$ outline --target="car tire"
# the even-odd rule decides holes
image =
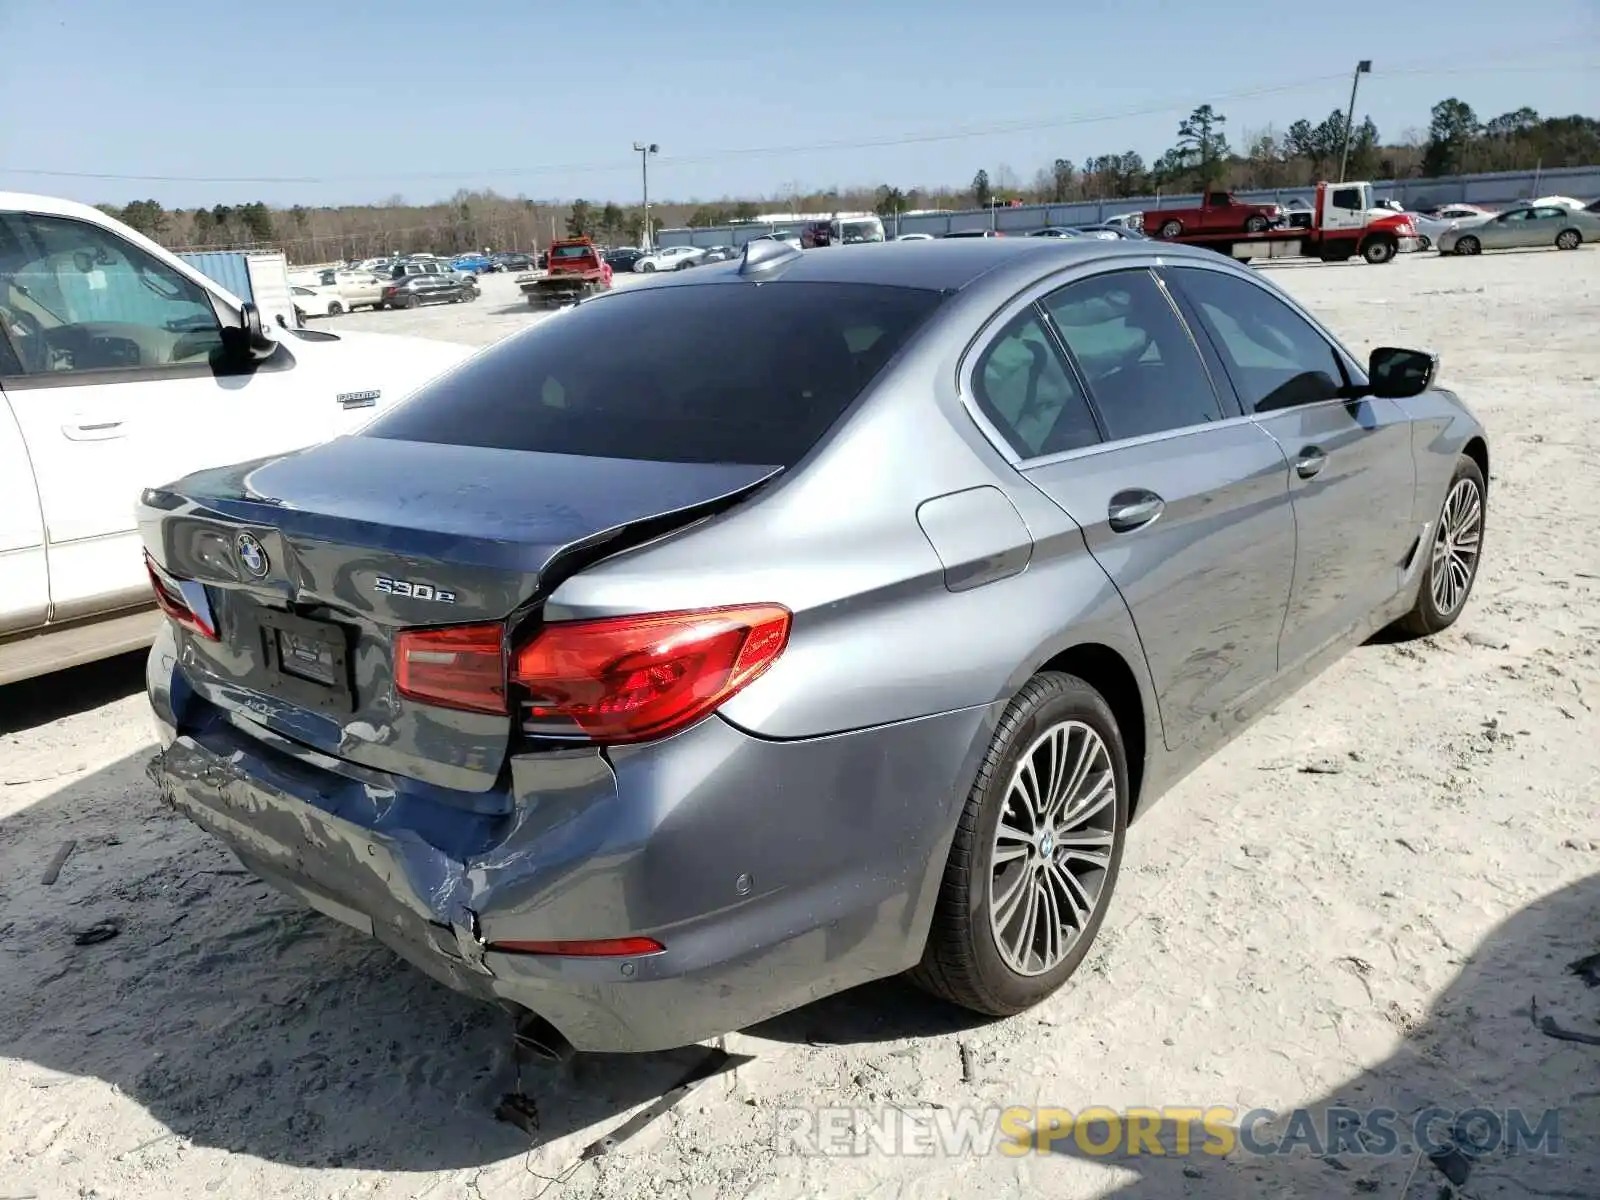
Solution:
[[[1455,244],[1454,250],[1455,254],[1470,256],[1481,254],[1481,242],[1474,236],[1468,235],[1459,238]]]
[[[1163,223],[1160,227],[1159,232],[1159,236],[1166,239],[1174,238],[1178,236],[1182,233],[1183,227],[1181,222],[1176,220],[1170,220]]]
[[[1254,234],[1265,231],[1268,227],[1268,221],[1264,216],[1258,215],[1253,215],[1246,220],[1245,227],[1246,232]]]
[[[293,311],[298,324],[302,326],[306,325],[306,314],[301,308],[295,307]]]
[[[1432,246],[1431,239],[1425,234],[1419,236],[1419,249],[1424,252],[1431,250]]]
[[[1422,569],[1417,598],[1412,609],[1396,623],[1396,629],[1414,636],[1429,636],[1449,627],[1458,619],[1470,596],[1479,566],[1487,515],[1487,485],[1481,469],[1471,457],[1464,454],[1458,460],[1428,546],[1417,551],[1429,555]]]
[[[1569,228],[1563,230],[1556,236],[1555,244],[1558,249],[1565,250],[1576,250],[1581,246],[1583,238],[1577,229]]]
[[[1398,247],[1391,237],[1377,236],[1368,240],[1361,248],[1361,255],[1368,264],[1381,265],[1391,262],[1396,256]]]
[[[384,310],[386,306],[384,302],[376,302],[371,305],[371,311],[380,311]]]
[[[328,316],[334,316],[341,315],[344,311],[342,304],[338,302],[331,302],[328,311]]]
[[[958,1006],[990,1016],[1008,1016],[1031,1008],[1061,987],[1086,957],[1103,919],[1118,874],[1129,816],[1129,782],[1123,738],[1106,699],[1082,679],[1057,671],[1034,675],[1006,708],[958,821],[922,960],[908,976],[918,986]],[[1008,829],[1037,831],[1024,762],[1036,781],[1041,777],[1069,783],[1085,760],[1091,764],[1080,788],[1063,799],[1092,795],[1082,819],[1041,831],[1031,844],[1019,837],[1001,837],[1002,817]],[[1071,928],[1050,912],[1073,908]],[[1060,761],[1060,775],[1053,775],[1046,764]],[[1061,854],[1077,842],[1079,854]]]
[[[637,268],[641,273],[652,273],[656,271],[656,266],[652,263],[648,263],[648,262]]]

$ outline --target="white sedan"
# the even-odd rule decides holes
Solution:
[[[314,287],[295,285],[291,289],[295,311],[303,325],[308,318],[337,315],[345,311],[345,304],[339,288],[331,286]]]
[[[686,269],[697,265],[706,253],[705,248],[690,246],[675,246],[661,249],[642,257],[636,261],[633,268],[635,272],[644,273]]]
[[[1422,251],[1435,248],[1441,236],[1462,221],[1472,221],[1493,215],[1491,210],[1464,203],[1444,206],[1427,215],[1413,212],[1409,214],[1413,225],[1417,231]]]

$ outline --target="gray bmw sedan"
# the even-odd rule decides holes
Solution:
[[[1234,734],[1340,653],[1389,624],[1425,636],[1458,619],[1480,565],[1489,465],[1486,433],[1419,350],[1380,347],[1362,364],[1313,317],[1260,275],[1207,251],[1124,240],[1009,238],[799,249],[753,242],[740,259],[592,298],[484,351],[353,436],[147,490],[139,512],[152,584],[167,618],[149,661],[149,693],[164,736],[152,773],[167,800],[223,840],[261,877],[383,942],[448,985],[510,1007],[561,1050],[644,1051],[699,1041],[870,979],[905,972],[944,998],[985,1014],[1016,1014],[1054,992],[1082,962],[1111,903],[1130,821]]]

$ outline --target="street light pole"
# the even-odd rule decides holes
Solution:
[[[642,249],[649,250],[651,246],[651,238],[648,185],[648,156],[659,152],[658,144],[634,142],[633,150],[641,154],[642,183],[643,197],[642,203],[643,211]]]
[[[1364,73],[1370,73],[1372,68],[1372,60],[1359,60],[1353,76],[1352,89],[1344,134],[1339,180],[1340,184],[1345,181],[1353,130],[1353,117],[1360,76]]]

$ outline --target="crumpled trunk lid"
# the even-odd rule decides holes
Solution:
[[[500,622],[523,627],[561,576],[646,534],[653,536],[726,506],[777,472],[772,467],[648,462],[350,437],[289,455],[198,473],[144,495],[139,515],[143,543],[160,569],[201,593],[218,636],[215,641],[179,628],[180,666],[188,684],[242,728],[260,726],[341,760],[462,793],[487,792],[501,775],[513,735],[510,716],[447,709],[402,698],[394,686],[394,646],[397,633],[411,627]]]

